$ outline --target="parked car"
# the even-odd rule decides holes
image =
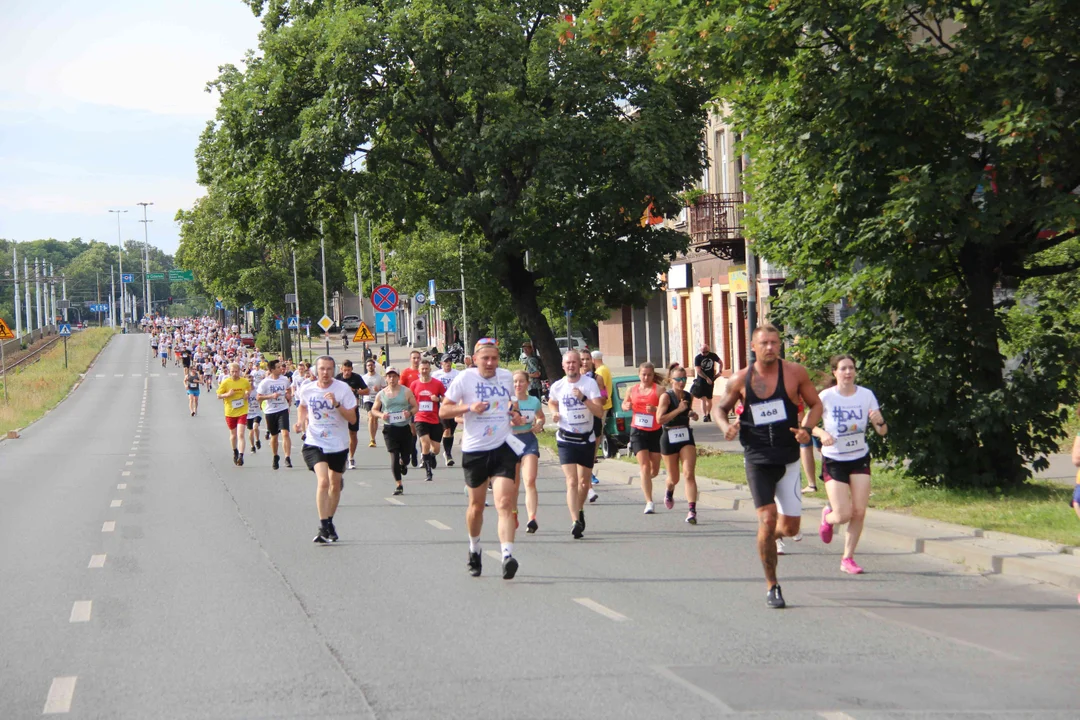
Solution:
[[[569,340],[566,336],[556,338],[561,354],[565,352],[570,348],[583,352],[591,351],[583,336],[575,333]]]
[[[604,456],[608,458],[615,457],[618,451],[629,445],[629,435],[632,412],[622,410],[621,406],[624,399],[632,386],[640,381],[638,375],[623,375],[612,378],[613,389],[611,395],[612,407],[607,416],[600,448]]]
[[[361,322],[361,318],[357,315],[347,315],[342,320],[340,324],[341,329],[347,331],[354,332],[359,329]]]
[[[243,346],[248,347],[253,347],[255,344],[255,338],[253,334],[249,333],[241,333],[240,336],[240,341]]]

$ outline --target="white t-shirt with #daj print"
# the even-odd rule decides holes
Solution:
[[[304,384],[300,391],[300,407],[308,409],[308,422],[304,443],[321,448],[325,453],[334,453],[348,450],[349,446],[348,422],[334,406],[334,402],[323,397],[331,391],[336,402],[346,409],[357,408],[357,400],[351,388],[345,382],[334,379],[327,388],[320,387],[318,381],[310,381]]]
[[[861,458],[867,454],[866,432],[870,424],[869,413],[880,408],[873,391],[857,385],[855,392],[852,396],[842,396],[835,386],[822,391],[820,395],[823,406],[823,417],[824,429],[836,440],[832,446],[824,446],[821,450],[823,456],[833,460],[855,460]]]
[[[460,373],[447,390],[446,397],[454,402],[470,406],[477,402],[486,402],[490,406],[482,413],[468,412],[460,418],[464,424],[463,438],[461,447],[463,452],[483,452],[499,448],[511,433],[510,415],[514,401],[513,376],[509,370],[497,368],[493,378],[483,378],[477,368],[471,368]]]

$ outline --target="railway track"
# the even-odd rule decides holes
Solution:
[[[44,352],[51,348],[63,338],[57,335],[17,360],[8,363],[0,369],[0,376],[6,375],[8,372],[28,366],[41,359]]]

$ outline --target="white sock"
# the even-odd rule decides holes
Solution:
[[[503,543],[501,544],[503,559],[512,556],[513,547],[513,543]]]
[[[469,537],[470,548],[470,552],[475,553],[481,553],[480,542],[480,537],[479,536],[475,537]]]

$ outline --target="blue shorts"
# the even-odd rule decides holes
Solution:
[[[198,389],[188,389],[186,394],[197,397],[200,395],[200,390]]]
[[[525,447],[520,456],[529,455],[540,456],[538,440],[535,433],[530,431],[523,433],[515,433],[514,437],[521,441]]]
[[[801,448],[813,447],[819,450],[822,448],[821,442],[816,436],[811,436],[811,443],[804,444],[800,443],[799,446]]]
[[[1080,483],[1074,487],[1074,491],[1070,505],[1071,506],[1075,504],[1080,504]]]

